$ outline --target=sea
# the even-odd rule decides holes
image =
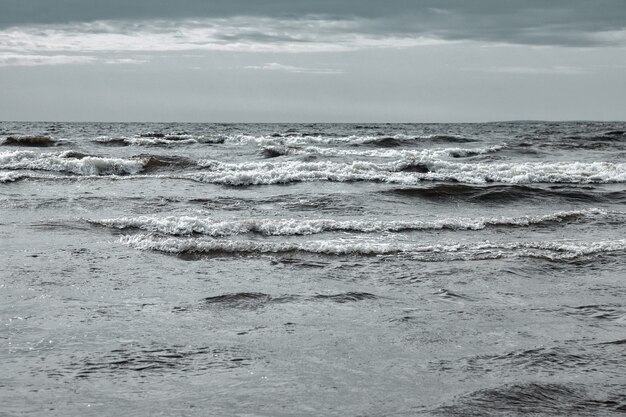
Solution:
[[[523,122],[464,124],[277,124],[0,122],[0,416],[614,416],[626,414],[626,122]]]

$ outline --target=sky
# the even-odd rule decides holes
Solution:
[[[0,120],[86,121],[277,122],[476,122],[506,120],[626,120],[626,0],[175,0],[0,0]]]

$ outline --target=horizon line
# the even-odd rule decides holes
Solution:
[[[147,123],[162,124],[220,124],[224,125],[245,124],[346,124],[362,125],[365,124],[479,124],[502,123],[609,123],[626,123],[626,120],[573,119],[510,119],[506,120],[474,121],[396,121],[392,122],[388,121],[162,121],[146,120],[124,121],[108,121],[102,120],[98,121],[46,120],[0,120],[0,123],[81,123],[87,124],[96,123],[123,124]]]

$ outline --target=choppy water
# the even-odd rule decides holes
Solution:
[[[626,123],[372,124],[131,124],[16,123],[0,122],[0,362],[0,415],[92,415],[407,416],[618,415],[626,413]]]

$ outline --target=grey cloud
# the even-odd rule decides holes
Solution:
[[[596,45],[624,45],[626,29],[626,9],[624,0],[389,0],[354,0],[350,1],[332,0],[211,0],[134,0],[2,0],[0,7],[0,27],[43,24],[57,24],[103,20],[162,20],[230,18],[240,16],[255,17],[295,21],[314,18],[331,21],[359,21],[359,33],[382,37],[394,36],[399,37],[423,36],[449,40],[470,40],[535,45],[591,46]],[[279,35],[262,31],[222,35],[225,41],[252,40],[256,42],[274,42]]]

